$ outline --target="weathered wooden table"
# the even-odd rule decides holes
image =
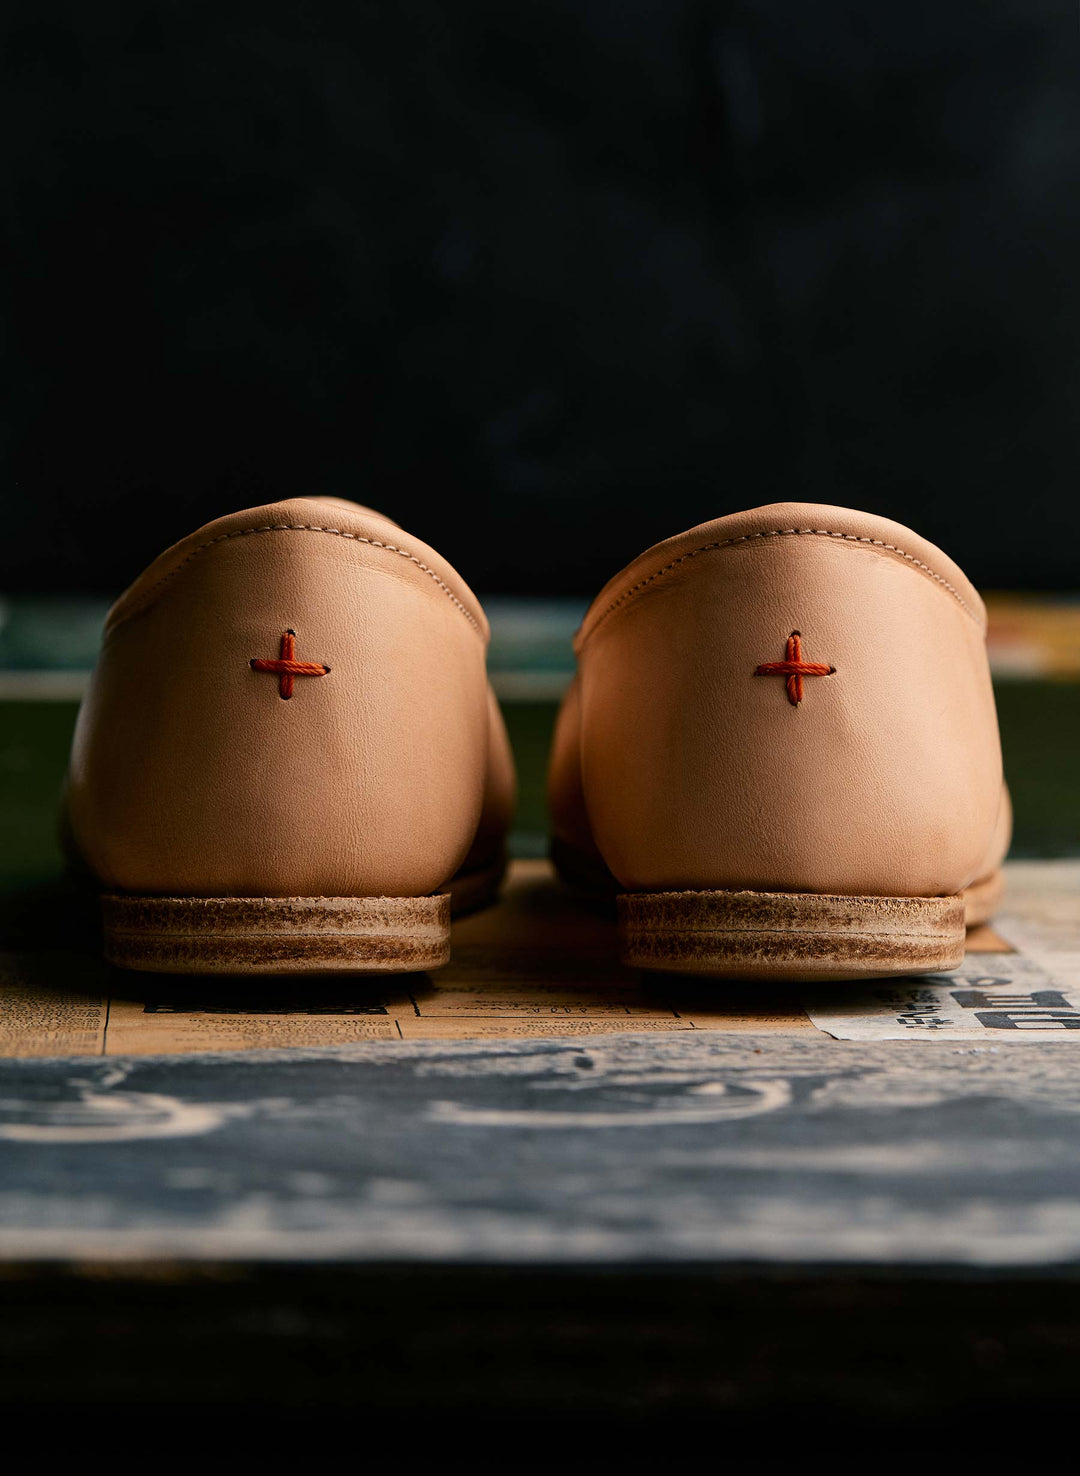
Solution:
[[[778,990],[642,978],[617,965],[611,920],[579,909],[536,863],[518,863],[506,904],[457,925],[453,965],[440,974],[369,983],[287,981],[268,987],[114,974],[83,934],[7,954],[0,996],[0,1398],[163,1408],[220,1401],[287,1412],[426,1410],[450,1425],[543,1414],[551,1437],[615,1413],[644,1440],[667,1414],[747,1425],[774,1408],[834,1411],[853,1427],[891,1423],[916,1431],[1008,1398],[1046,1420],[1066,1408],[1080,1364],[1080,863],[1014,865],[1007,912],[981,933],[959,975],[852,989]]]

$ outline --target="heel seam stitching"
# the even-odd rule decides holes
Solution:
[[[894,553],[921,570],[952,595],[964,610],[981,625],[976,613],[953,585],[920,560],[893,544],[877,539],[830,530],[807,528],[792,528],[776,530],[767,530],[711,542],[689,551],[629,588],[594,620],[583,640],[591,636],[607,617],[642,589],[661,578],[679,565],[702,554],[726,547],[762,539],[798,536],[824,537],[881,548]]]
[[[195,548],[168,573],[153,584],[134,608],[126,612],[110,625],[106,633],[106,639],[129,620],[147,609],[163,586],[170,582],[184,567],[201,554],[217,544],[243,537],[271,532],[302,531],[318,532],[379,548],[407,559],[429,576],[477,631],[482,634],[479,623],[470,611],[430,567],[406,550],[394,545],[332,527],[317,525],[271,524],[250,527],[223,534]]]

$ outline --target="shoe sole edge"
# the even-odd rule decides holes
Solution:
[[[617,900],[623,963],[636,968],[725,978],[816,981],[838,981],[948,971],[963,963],[965,936],[965,906],[962,894],[945,897],[885,897],[739,891],[685,891],[654,893],[623,893]]]
[[[450,956],[450,894],[444,893],[426,897],[322,898],[165,897],[111,894],[101,897],[105,957],[116,966],[140,971],[191,974],[364,973],[374,974],[421,971],[442,967]]]

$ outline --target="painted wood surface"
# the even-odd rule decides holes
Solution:
[[[373,1044],[305,1051],[108,1062],[20,1061],[4,1063],[0,1088],[0,1253],[9,1258],[72,1257],[322,1258],[510,1262],[718,1261],[1005,1266],[1057,1265],[1080,1259],[1080,1069],[1068,1044],[949,1049],[934,1044],[870,1045],[837,1042],[813,1032],[797,1037],[697,1033],[531,1041]]]

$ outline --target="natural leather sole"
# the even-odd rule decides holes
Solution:
[[[727,978],[821,981],[882,977],[950,970],[960,965],[964,957],[965,909],[963,897],[906,898],[733,891],[678,892],[623,894],[617,898],[623,961],[633,967]]]
[[[167,973],[265,975],[283,973],[335,973],[376,974],[430,970],[447,963],[450,952],[450,894],[414,898],[183,898],[107,895],[102,898],[105,955],[110,962],[124,968]]]

